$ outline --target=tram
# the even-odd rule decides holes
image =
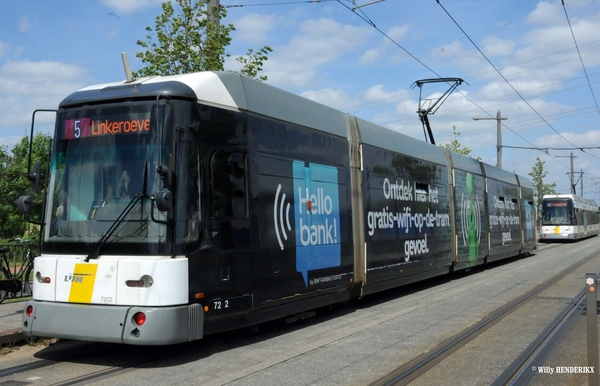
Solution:
[[[528,179],[385,128],[232,72],[206,72],[140,79],[87,87],[68,96],[60,103],[55,127],[40,256],[35,259],[33,299],[26,303],[22,330],[25,335],[142,345],[159,345],[193,341],[213,333],[249,326],[284,317],[300,317],[322,307],[500,259],[528,254],[536,248],[533,188]],[[22,213],[28,213],[31,197],[23,196],[19,201]]]
[[[600,212],[599,207],[594,200],[585,198],[571,194],[564,194],[560,195],[544,195],[542,203],[542,213],[541,241],[573,241],[598,235],[599,226]]]

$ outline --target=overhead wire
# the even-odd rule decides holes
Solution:
[[[600,115],[600,108],[597,101],[587,73],[586,67],[585,66],[574,33],[565,5],[564,0],[562,0],[562,4],[570,31],[573,38],[574,43],[577,50],[578,55],[586,78],[593,98],[597,109]]]
[[[271,3],[246,4],[223,5],[221,3],[220,7],[225,8],[237,8],[257,6],[265,6],[282,5],[299,4],[316,3],[327,2],[338,1],[336,0],[299,0],[297,1],[291,1]]]
[[[600,158],[594,155],[584,151],[584,149],[574,144],[559,132],[543,117],[537,111],[506,78],[489,59],[452,16],[441,3],[440,0],[435,0],[465,36],[473,45],[485,59],[511,88],[532,111],[549,127],[564,140],[575,148],[588,155],[599,160]],[[508,128],[506,125],[502,124],[502,126]],[[534,146],[531,142],[527,141],[529,143]],[[515,132],[509,129],[511,131],[516,134]],[[520,134],[519,137],[524,138],[520,136]]]
[[[436,1],[444,11],[461,31],[484,58],[520,98],[543,122],[568,143],[574,147],[578,147],[571,142],[561,134],[544,118],[537,111],[519,92],[497,68],[481,50],[477,45],[464,30],[446,9],[441,3],[440,0],[436,0]]]
[[[316,3],[336,1],[344,7],[351,11],[381,34],[383,36],[420,64],[438,77],[442,77],[439,74],[398,43],[378,27],[366,14],[361,7],[352,8],[341,2],[341,0],[305,0],[303,1],[292,1],[273,3],[245,4],[246,5],[221,5],[226,8],[256,6],[296,4],[305,3]],[[578,147],[572,143],[556,130],[547,120],[542,117],[512,85],[479,48],[469,36],[449,13],[440,2],[440,0],[436,1],[457,26],[499,75],[527,105],[539,118],[557,134],[576,149],[582,151],[587,148]],[[533,146],[531,149],[544,150],[535,145],[502,122],[502,126],[526,142]],[[490,117],[494,118],[493,115],[480,106],[474,101],[460,91],[456,91],[462,96]],[[583,65],[580,52],[576,42],[575,44],[581,61]],[[591,85],[587,72],[584,68],[590,89]],[[558,162],[562,164],[562,162],[558,161],[555,157],[547,153]],[[589,153],[585,153],[593,157],[600,159]],[[361,14],[356,13],[357,8]],[[597,102],[596,107],[600,113]],[[514,148],[526,148],[524,147],[511,147]],[[354,1],[346,0],[354,4]],[[575,40],[574,34],[573,39]],[[595,96],[594,101],[596,102]]]
[[[237,7],[260,6],[285,5],[288,4],[311,3],[316,3],[336,1],[341,4],[346,8],[352,10],[356,15],[356,9],[358,9],[362,16],[358,15],[362,19],[377,30],[380,33],[410,56],[416,60],[437,76],[440,77],[437,73],[427,66],[414,55],[409,52],[375,26],[375,22],[370,19],[362,9],[362,6],[351,8],[342,3],[338,0],[305,0],[303,1],[292,1],[272,3],[245,4],[225,5],[220,5],[223,7],[230,8]],[[353,109],[362,106],[371,105],[384,100],[395,99],[398,95],[350,107],[348,109]],[[493,116],[478,105],[459,90],[455,91],[473,104],[480,110],[492,117]],[[520,72],[519,74],[545,67],[555,65],[572,59],[563,60],[563,61],[540,67],[538,67]],[[531,144],[531,143],[522,137],[505,124],[502,125],[508,130],[511,131],[522,139]],[[569,48],[555,53],[544,55],[544,57],[560,54],[562,52],[570,50]],[[357,110],[358,111],[363,111],[388,105],[386,104],[365,109]],[[495,29],[516,23],[516,22],[506,23],[501,26],[493,28]],[[520,64],[540,59],[539,57],[528,61],[517,63]],[[356,5],[354,0],[345,0],[348,2]],[[583,44],[585,45],[591,44],[598,41],[598,40],[590,42]],[[485,83],[484,81],[479,83],[473,83],[470,85],[475,85]],[[479,76],[484,75],[490,71],[473,76]],[[502,97],[498,97],[493,99],[498,99]]]
[[[407,50],[388,35],[379,28],[377,27],[375,23],[368,18],[364,16],[359,15],[355,10],[345,4],[340,1],[342,0],[337,0],[337,2],[346,8],[354,13],[365,22],[370,25],[376,30],[383,36],[395,45],[420,64],[426,68],[431,72],[440,78],[442,77],[431,68]],[[360,9],[363,14],[365,13]]]
[[[340,0],[337,0],[340,4],[357,15],[357,16],[370,25],[383,36],[399,48],[416,61],[438,77],[438,78],[442,78],[439,74],[407,50],[397,42],[384,32],[375,25],[368,17],[357,14],[355,10],[341,2]],[[456,91],[463,97],[476,106],[482,111],[490,117],[494,117],[493,115],[480,106],[474,101],[463,93],[459,91]],[[511,129],[511,128],[503,124],[503,128],[504,127],[520,138],[524,141],[534,146],[536,146],[525,138]],[[365,13],[361,9],[361,13]]]
[[[595,158],[600,159],[592,154],[585,152],[582,147],[578,147],[567,139],[561,134],[528,103],[525,99],[483,53],[479,48],[454,19],[445,9],[439,0],[436,0],[437,2],[467,38],[483,56],[494,69],[523,101],[528,105],[530,109],[558,135],[575,148]],[[376,26],[374,22],[363,13],[365,12],[361,10],[362,16],[357,14],[354,9],[349,7],[338,0],[341,5],[355,13],[360,18],[375,29],[383,36],[394,44],[415,60],[434,74],[441,78],[440,75],[411,53]],[[531,142],[510,128],[506,124],[502,123],[502,127],[510,131],[517,136],[534,147],[534,149],[543,151],[543,149],[537,147]],[[458,93],[468,100],[489,116],[493,118],[493,115],[488,112],[461,92],[459,90]],[[546,152],[546,154],[553,158],[557,162],[566,167],[563,163],[559,161],[556,157]]]

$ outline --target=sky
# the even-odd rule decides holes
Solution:
[[[539,157],[548,173],[543,182],[556,184],[558,193],[570,193],[571,160],[578,194],[583,180],[583,196],[600,201],[600,2],[593,0],[536,1],[424,0],[418,2],[405,0],[219,0],[229,14],[221,21],[235,26],[225,65],[226,70],[240,70],[235,57],[269,45],[273,50],[263,68],[267,83],[424,141],[424,130],[416,110],[429,107],[451,87],[448,83],[438,82],[414,86],[417,80],[440,78],[460,78],[464,81],[428,116],[437,145],[454,140],[453,127],[459,133],[458,142],[472,150],[471,155],[495,166],[497,162],[497,111],[502,112],[502,168],[527,177]],[[125,80],[120,54],[125,52],[134,71],[144,65],[135,55],[143,49],[135,42],[146,39],[146,27],[155,27],[155,19],[162,11],[161,0],[45,0],[5,1],[0,2],[0,145],[10,149],[30,132],[34,109],[55,109],[67,95],[88,85]],[[38,112],[35,130],[50,132],[54,116]]]

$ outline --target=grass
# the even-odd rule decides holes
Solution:
[[[16,344],[15,342],[11,342],[4,345],[0,346],[0,356],[3,356],[8,354],[14,351],[16,346]]]
[[[35,337],[31,337],[33,338],[29,338],[26,342],[27,345],[32,346],[43,346],[47,347],[54,343],[56,343],[59,339],[55,338]]]
[[[35,347],[47,347],[59,341],[57,338],[33,337],[26,340],[14,342],[10,342],[0,346],[0,357],[7,355],[15,351],[19,350],[20,347],[28,346]]]
[[[0,304],[1,307],[1,304],[12,303],[20,302],[24,302],[32,299],[31,295],[26,297],[23,297],[7,298]]]

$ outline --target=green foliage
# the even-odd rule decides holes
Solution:
[[[264,61],[268,60],[268,52],[273,52],[270,46],[265,46],[255,53],[250,47],[246,55],[247,56],[240,56],[235,58],[241,66],[240,73],[251,78],[263,81],[267,81],[267,76],[258,76],[258,74],[262,69]]]
[[[162,4],[163,13],[157,16],[155,20],[155,28],[146,27],[147,34],[146,41],[138,40],[137,44],[145,50],[136,53],[136,57],[140,58],[145,66],[133,74],[137,77],[161,75],[170,75],[203,71],[222,71],[225,57],[230,57],[224,50],[231,42],[230,32],[236,30],[233,24],[222,25],[211,20],[220,20],[226,17],[225,7],[208,9],[209,0],[176,0],[179,12],[177,15],[171,2],[166,2]],[[257,77],[262,68],[264,61],[268,60],[268,52],[272,51],[271,47],[265,46],[257,51],[249,49],[246,55],[235,59],[241,64],[241,74],[260,80],[266,80],[266,76]]]
[[[44,184],[46,177],[48,154],[51,137],[45,134],[37,133],[33,139],[31,169],[32,174],[36,163],[40,161],[40,190],[36,195],[33,191],[33,184],[27,177],[29,146],[29,137],[25,137],[9,152],[6,146],[0,146],[0,239],[7,239],[26,236],[27,239],[36,238],[37,234],[26,235],[30,224],[18,213],[16,203],[19,196],[26,194],[31,195],[32,199],[31,214],[31,220],[41,222],[42,217],[43,199],[45,195]]]
[[[544,170],[544,166],[545,162],[540,160],[539,156],[531,170],[531,172],[527,174],[532,178],[532,183],[534,191],[534,204],[538,214],[541,212],[541,208],[542,200],[544,195],[552,194],[556,194],[555,188],[557,183],[546,184],[543,180],[546,176],[548,172]]]
[[[454,139],[449,143],[447,144],[438,145],[441,147],[450,151],[460,154],[468,156],[470,156],[471,152],[471,149],[467,147],[463,147],[458,140],[459,135],[460,137],[460,131],[459,133],[454,125],[453,126]],[[476,160],[481,160],[481,157],[477,157]]]

